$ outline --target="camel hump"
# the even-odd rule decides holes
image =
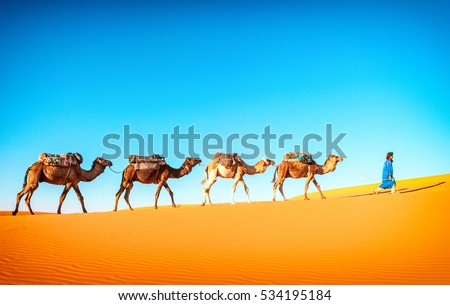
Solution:
[[[284,160],[287,161],[299,161],[306,164],[312,164],[316,162],[312,159],[312,155],[310,153],[304,152],[289,152],[284,155]]]
[[[43,164],[46,165],[65,167],[73,166],[77,166],[83,162],[83,159],[80,153],[69,153],[71,152],[64,154],[55,154],[43,153],[39,155],[38,161]]]
[[[152,154],[154,155],[145,156],[133,155],[129,155],[129,162],[132,163],[150,163],[165,164],[165,158],[158,154]]]
[[[227,154],[218,152],[214,155],[213,159],[215,162],[220,164],[224,166],[229,166],[233,165],[237,163],[242,163],[242,159],[240,157],[237,153],[231,153]]]
[[[83,162],[83,158],[81,154],[77,153],[73,153],[73,155],[77,160],[78,164],[82,164]]]

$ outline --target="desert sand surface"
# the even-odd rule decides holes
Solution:
[[[162,207],[157,210],[150,208],[86,214],[40,214],[32,216],[25,212],[16,217],[10,216],[10,211],[0,213],[0,284],[450,284],[450,174],[398,181],[398,194],[392,195],[387,193],[372,195],[375,184],[332,190],[323,190],[328,199],[321,200],[316,192],[310,194],[311,201],[304,201],[301,196],[286,202],[263,202],[209,205],[205,206],[184,204],[180,208]],[[305,180],[297,180],[300,190]]]

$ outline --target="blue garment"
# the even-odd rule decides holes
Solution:
[[[380,186],[378,187],[384,189],[386,188],[391,189],[395,184],[395,180],[393,176],[393,168],[392,163],[390,160],[386,160],[383,167],[382,178],[382,182]],[[389,176],[392,176],[392,180],[389,180]]]

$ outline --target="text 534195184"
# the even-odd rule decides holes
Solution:
[[[323,301],[323,300],[327,301],[331,300],[331,290],[322,291],[324,290],[261,290],[259,298],[263,301],[273,301],[277,300],[292,301]]]

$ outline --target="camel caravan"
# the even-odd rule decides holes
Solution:
[[[56,154],[44,153],[38,156],[38,161],[32,164],[26,171],[22,190],[16,195],[16,206],[11,215],[17,215],[21,199],[26,194],[25,201],[30,213],[34,215],[31,205],[31,198],[34,192],[38,187],[40,182],[64,186],[59,202],[57,213],[61,214],[62,205],[69,190],[73,188],[81,205],[83,213],[87,213],[82,195],[78,186],[79,182],[90,182],[103,173],[106,167],[112,167],[111,161],[98,157],[93,161],[91,169],[87,171],[81,167],[84,158],[78,153]],[[189,174],[195,166],[202,163],[200,158],[187,157],[179,168],[174,168],[167,164],[164,157],[157,155],[145,156],[129,155],[129,165],[123,170],[119,189],[116,193],[114,211],[117,211],[120,198],[125,190],[124,198],[130,210],[133,210],[129,198],[134,182],[157,185],[153,207],[158,208],[158,200],[162,186],[166,189],[170,196],[173,207],[178,207],[175,203],[173,193],[167,182],[170,178],[179,179]],[[234,196],[237,185],[239,181],[243,186],[249,203],[251,202],[248,188],[243,178],[246,175],[264,174],[268,167],[276,165],[274,161],[267,158],[263,158],[252,166],[243,161],[241,157],[235,153],[228,154],[216,153],[210,163],[206,166],[202,183],[206,185],[202,188],[203,196],[202,207],[208,202],[212,205],[210,194],[210,189],[219,177],[234,180],[231,191],[231,204],[235,204]],[[273,178],[273,201],[276,201],[276,193],[277,187],[286,202],[287,200],[283,192],[283,185],[286,178],[306,178],[304,189],[304,199],[309,200],[307,193],[309,183],[313,181],[323,200],[325,198],[314,175],[322,175],[332,172],[336,169],[337,163],[343,161],[342,157],[330,155],[323,165],[318,165],[309,153],[288,152],[284,157],[281,163],[276,166]]]

